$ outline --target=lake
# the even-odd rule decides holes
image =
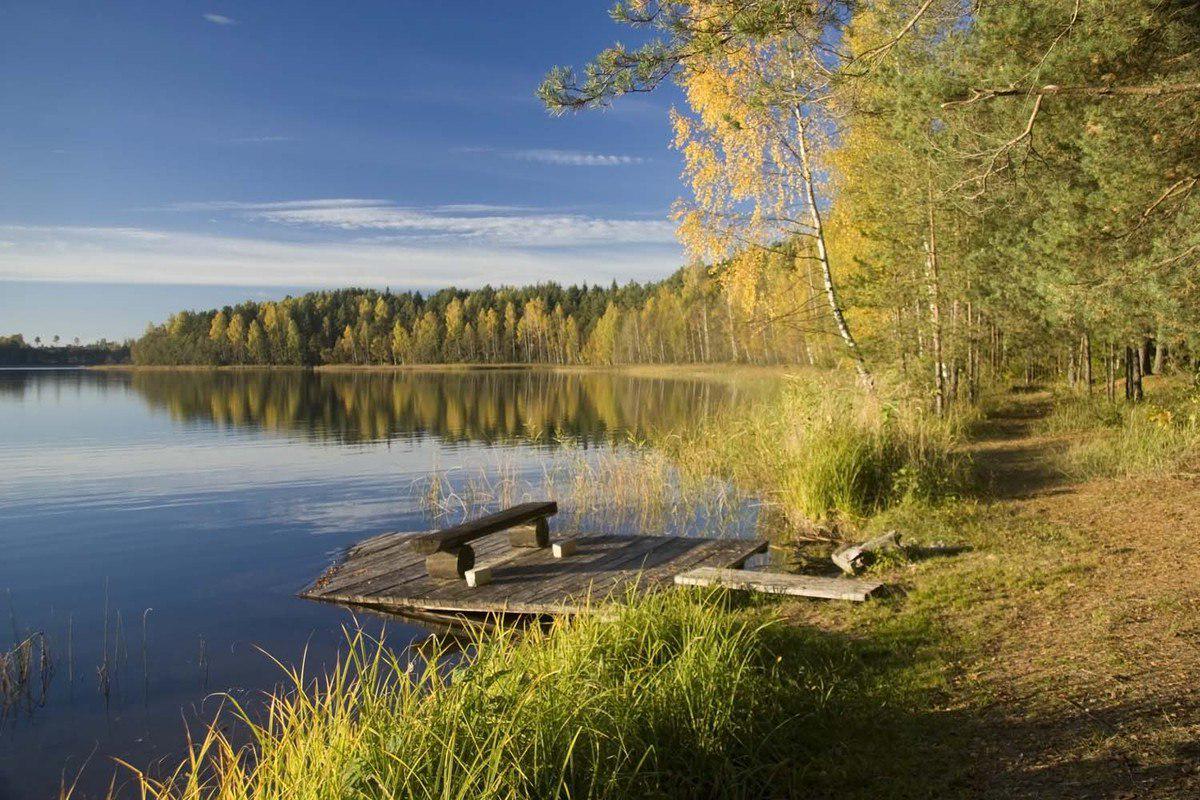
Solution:
[[[694,422],[746,401],[753,393],[722,381],[541,370],[480,370],[383,372],[2,370],[0,374],[0,649],[9,654],[0,685],[0,800],[40,800],[79,778],[78,798],[104,792],[118,756],[136,765],[173,764],[181,755],[185,727],[211,721],[224,693],[250,701],[278,684],[281,670],[260,651],[316,672],[335,658],[357,616],[347,609],[300,600],[295,593],[354,541],[388,530],[421,530],[461,521],[469,509],[556,495],[563,507],[554,527],[659,533],[750,535],[756,524],[755,504],[715,481],[698,498],[678,490],[660,466],[648,505],[611,503],[569,490],[620,472],[637,443],[659,430]],[[424,639],[429,632],[401,619],[359,615],[362,626],[397,648]]]

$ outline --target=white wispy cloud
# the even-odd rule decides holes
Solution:
[[[213,24],[223,26],[229,26],[237,24],[236,20],[228,16],[222,14],[209,12],[202,15],[203,19]]]
[[[0,280],[240,285],[391,286],[397,289],[532,283],[541,281],[582,282],[657,278],[669,274],[680,262],[679,248],[659,243],[626,243],[603,247],[536,247],[498,244],[457,236],[426,244],[390,239],[335,241],[301,241],[212,235],[166,230],[123,227],[0,225],[0,237],[12,246],[0,248]]]
[[[611,167],[633,165],[645,163],[649,160],[643,157],[621,154],[609,154],[570,150],[540,148],[511,150],[485,146],[454,147],[453,152],[469,155],[487,155],[515,160],[528,161],[560,166],[595,167]]]
[[[258,136],[237,137],[230,140],[231,142],[239,144],[276,143],[293,141],[293,137],[278,135],[262,135]]]
[[[574,214],[538,212],[514,207],[473,204],[444,205],[426,209],[399,206],[388,201],[375,199],[331,198],[327,199],[260,202],[217,201],[177,204],[176,210],[232,213],[247,219],[283,225],[387,234],[394,239],[408,239],[413,241],[454,239],[484,244],[521,246],[525,248],[629,244],[666,244],[674,241],[673,227],[668,221],[601,217]]]
[[[531,149],[515,151],[508,154],[511,158],[548,164],[563,166],[609,167],[631,165],[644,163],[646,159],[640,157],[617,154],[607,154],[551,149]]]

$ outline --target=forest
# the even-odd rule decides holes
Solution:
[[[986,375],[1056,378],[1113,394],[1119,383],[1136,400],[1144,373],[1193,367],[1197,346],[1197,213],[1200,201],[1200,13],[1194,3],[1160,0],[964,4],[947,0],[797,3],[721,2],[619,2],[611,13],[646,36],[646,45],[606,49],[583,71],[552,69],[538,94],[554,114],[600,107],[674,79],[688,101],[672,117],[688,193],[673,210],[690,264],[662,283],[609,288],[548,286],[400,294],[345,290],[176,316],[146,333],[133,350],[137,363],[325,363],[532,362],[608,364],[646,362],[846,363],[869,385],[879,370],[897,371],[923,386],[938,407],[975,390]]]
[[[615,364],[744,361],[750,363],[794,363],[817,358],[801,331],[734,305],[705,269],[691,267],[660,283],[604,287],[544,285],[520,288],[447,289],[425,296],[417,292],[397,293],[358,289],[315,292],[277,302],[247,303],[218,310],[177,313],[163,326],[152,326],[132,349],[138,364],[396,364],[477,363]]]

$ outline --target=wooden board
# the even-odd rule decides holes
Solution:
[[[679,585],[724,588],[768,593],[863,602],[883,587],[883,583],[841,578],[830,578],[780,573],[756,572],[737,569],[724,569],[705,566],[676,575],[674,581]]]
[[[638,536],[579,535],[570,537],[576,544],[575,554],[556,559],[550,549],[511,548],[503,531],[473,541],[477,564],[490,567],[492,581],[483,587],[468,587],[465,581],[438,581],[427,576],[423,556],[408,544],[415,535],[385,534],[351,547],[343,561],[329,569],[300,595],[309,599],[405,611],[532,614],[580,613],[593,605],[671,586],[675,574],[700,566],[723,567],[741,566],[749,556],[767,550],[765,540]]]

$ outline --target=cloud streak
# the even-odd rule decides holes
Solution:
[[[480,244],[520,246],[525,248],[636,244],[668,244],[674,241],[673,227],[665,220],[608,218],[573,214],[539,212],[516,207],[475,204],[444,205],[428,209],[404,207],[379,199],[331,198],[327,199],[252,203],[232,201],[222,201],[180,204],[173,207],[177,210],[228,213],[250,220],[288,226],[375,233],[410,242],[455,240]]]
[[[477,240],[450,239],[433,246],[381,239],[338,242],[284,241],[274,239],[222,236],[153,229],[113,227],[0,225],[0,238],[11,246],[0,248],[0,280],[284,286],[368,286],[425,289],[454,285],[469,288],[489,284],[523,284],[554,280],[565,283],[658,278],[667,275],[681,263],[678,247],[649,243],[583,248],[546,248],[490,245]]]
[[[509,155],[513,158],[522,160],[561,166],[598,167],[611,167],[633,165],[644,163],[646,159],[639,157],[615,154],[600,154],[584,152],[550,149],[531,149],[516,151]]]
[[[538,148],[530,149],[508,150],[485,146],[455,147],[454,152],[472,155],[491,155],[508,159],[539,163],[557,166],[584,167],[617,167],[647,163],[650,160],[642,157],[622,154],[609,154],[570,150]]]
[[[204,20],[215,25],[222,26],[229,26],[236,25],[237,21],[234,19],[225,15],[217,13],[204,13],[202,16]]]

